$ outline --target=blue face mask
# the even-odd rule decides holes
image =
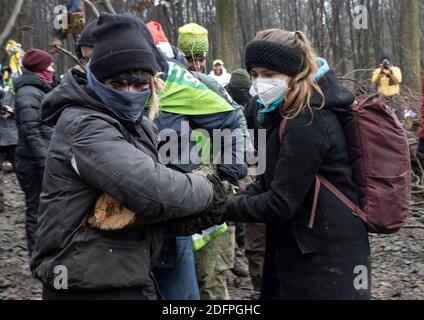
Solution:
[[[140,118],[145,107],[151,95],[151,90],[145,90],[137,93],[121,91],[111,88],[100,82],[96,78],[91,72],[89,66],[87,68],[88,85],[90,89],[94,91],[101,100],[106,108],[114,113],[123,120],[135,122]]]

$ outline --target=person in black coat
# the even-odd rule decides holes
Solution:
[[[15,114],[16,124],[18,128],[18,143],[16,149],[16,171],[22,189],[25,194],[26,204],[26,221],[27,243],[29,254],[31,256],[36,238],[37,216],[46,156],[53,129],[40,119],[40,109],[41,103],[45,95],[52,90],[53,76],[54,72],[53,65],[53,57],[48,53],[39,49],[35,49],[27,52],[23,58],[24,71],[22,76],[14,80],[14,87],[16,91],[15,102]]]
[[[229,220],[267,224],[266,252],[261,293],[261,299],[370,299],[370,250],[366,225],[358,218],[335,196],[326,187],[321,187],[318,197],[315,219],[311,217],[317,174],[323,175],[353,201],[358,204],[358,191],[352,179],[352,167],[342,127],[333,108],[346,108],[354,102],[354,96],[340,85],[333,71],[329,70],[325,61],[316,57],[305,35],[301,32],[289,32],[277,29],[261,31],[246,49],[246,64],[259,97],[259,125],[267,131],[266,172],[240,196],[227,201],[225,219]],[[287,124],[280,138],[280,127],[283,117],[288,118]]]

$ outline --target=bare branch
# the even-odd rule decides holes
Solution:
[[[110,1],[111,0],[103,0],[103,2],[106,8],[110,13],[115,14],[116,14],[116,12],[113,6]]]
[[[57,45],[51,45],[51,47],[53,47],[71,58],[86,72],[87,72],[86,68],[75,55],[71,52]]]
[[[19,14],[21,11],[23,6],[24,0],[20,0],[16,1],[15,6],[5,27],[4,27],[3,31],[0,35],[0,47],[3,47],[3,43],[10,34],[12,31],[17,19]]]
[[[355,69],[357,70],[353,70],[343,76],[343,77],[347,77],[352,74],[354,73],[363,72],[370,72],[375,70],[373,69]]]
[[[89,0],[83,0],[85,4],[87,4],[89,6],[93,13],[96,18],[98,18],[100,15],[99,11],[97,9],[93,3]]]

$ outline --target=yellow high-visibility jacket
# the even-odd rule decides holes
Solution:
[[[391,96],[400,94],[400,85],[403,81],[402,73],[400,68],[396,67],[391,67],[391,70],[387,69],[383,69],[381,66],[374,70],[372,78],[372,83],[376,84],[378,88],[378,93],[382,95],[390,97]]]

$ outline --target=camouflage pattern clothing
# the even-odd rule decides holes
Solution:
[[[233,268],[235,255],[235,227],[230,225],[228,231],[213,240],[200,250],[195,252],[196,270],[201,300],[229,300],[229,295],[227,285],[225,272]]]

